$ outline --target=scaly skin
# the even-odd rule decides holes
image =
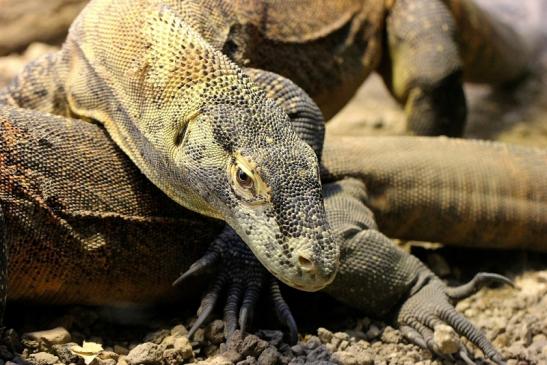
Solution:
[[[251,81],[264,71],[250,69],[245,72],[214,47],[216,32],[210,23],[199,22],[201,8],[187,7],[183,2],[94,0],[90,3],[75,21],[60,52],[48,55],[30,64],[0,97],[0,103],[66,116],[76,116],[101,123],[114,141],[149,179],[172,199],[188,209],[226,221],[249,246],[260,261],[276,276],[289,285],[308,291],[317,291],[332,281],[338,264],[339,251],[327,222],[321,192],[317,154],[322,149],[323,127],[308,129],[311,124],[305,123],[303,128],[293,128],[285,111],[268,97],[258,81]]]
[[[2,167],[1,205],[4,216],[4,237],[9,250],[8,275],[8,298],[54,303],[75,302],[95,304],[161,300],[176,294],[171,285],[182,268],[187,267],[201,255],[222,229],[222,222],[202,216],[178,205],[148,181],[109,138],[103,129],[89,123],[6,107],[0,112],[2,149],[0,163]]]
[[[506,24],[496,20],[495,16],[484,11],[474,1],[444,0],[454,17],[459,33],[463,67],[465,81],[497,84],[519,79],[529,66],[532,50],[515,30],[511,28]],[[514,22],[524,21],[523,19],[515,17]]]
[[[173,291],[172,280],[204,254],[206,246],[223,227],[220,222],[199,215],[176,204],[146,179],[109,138],[103,129],[93,124],[5,106],[0,113],[0,203],[4,216],[2,227],[5,231],[3,243],[9,248],[7,298],[50,303],[72,303],[105,304],[158,301],[193,295],[192,285],[184,287],[184,292]],[[491,167],[500,172],[518,172],[522,176],[535,176],[544,182],[547,162],[543,151],[479,142],[404,137],[388,138],[332,138],[324,151],[325,179],[345,174],[363,179],[325,185],[327,214],[332,227],[341,238],[342,250],[341,268],[334,281],[326,290],[336,298],[378,316],[397,310],[396,321],[414,342],[427,341],[430,323],[446,322],[478,344],[492,359],[498,356],[486,339],[475,329],[466,325],[450,304],[450,298],[461,298],[466,292],[448,288],[415,258],[395,248],[387,238],[377,231],[373,216],[363,203],[373,203],[377,193],[373,187],[366,190],[362,182],[370,183],[372,187],[382,186],[412,211],[420,211],[423,205],[400,181],[398,163],[408,163],[400,154],[384,155],[384,169],[377,164],[376,152],[388,143],[397,151],[426,144],[430,155],[426,160],[414,159],[408,168],[421,171],[403,181],[421,183],[434,180],[440,174],[431,162],[445,159],[444,147],[461,156],[461,163],[443,171],[444,181],[464,181],[463,185],[479,189],[462,193],[455,186],[454,197],[463,206],[474,207],[476,196],[484,194],[485,200],[501,215],[507,212],[508,205],[495,203],[522,184],[519,179],[498,179],[496,184],[481,185],[485,176],[466,172],[466,165],[477,160],[477,151],[491,159]],[[528,190],[535,193],[522,202],[522,215],[529,217],[545,212],[547,201],[545,184]],[[442,210],[443,198],[435,197],[439,184],[425,185],[421,190],[431,212],[436,203]],[[463,235],[448,236],[444,231],[434,230],[431,238],[439,242],[460,237],[463,244],[468,242]],[[400,225],[406,218],[378,210],[379,222],[397,220]],[[519,242],[527,248],[528,238],[517,231],[511,242]],[[413,234],[431,229],[424,224],[417,224]],[[354,158],[347,158],[347,148],[352,148]],[[512,215],[517,226],[522,223],[518,216]],[[545,232],[545,215],[539,217]],[[360,170],[371,165],[371,174]],[[425,212],[422,223],[432,218]],[[543,207],[538,212],[535,202]],[[538,240],[536,248],[543,251]],[[509,218],[504,224],[513,224]]]
[[[153,3],[112,3],[96,0],[74,24],[68,40],[60,53],[46,57],[29,66],[2,96],[2,102],[68,116],[73,115],[98,121],[104,125],[113,139],[149,178],[172,198],[203,213],[224,218],[236,228],[270,270],[292,285],[314,290],[328,283],[337,254],[328,250],[332,243],[324,213],[320,211],[317,225],[315,212],[306,205],[293,210],[272,200],[277,222],[286,218],[293,224],[295,216],[310,214],[313,227],[297,225],[308,233],[318,227],[325,235],[316,235],[319,244],[312,242],[302,249],[295,240],[275,237],[278,247],[263,249],[268,237],[262,232],[252,235],[237,214],[249,207],[237,200],[249,196],[244,186],[234,186],[218,167],[233,165],[252,177],[254,197],[261,201],[270,188],[283,199],[302,190],[312,194],[312,198],[299,196],[297,200],[317,206],[313,198],[319,196],[318,185],[305,186],[310,179],[317,182],[317,174],[312,173],[316,159],[305,160],[301,170],[284,168],[284,163],[293,166],[290,155],[267,153],[259,150],[272,142],[282,142],[282,152],[298,152],[294,159],[299,161],[310,152],[288,125],[288,117],[280,108],[266,98],[258,83],[261,77],[251,78],[253,71],[243,72],[222,55],[221,51],[241,64],[256,69],[256,64],[236,57],[238,36],[246,37],[257,33],[236,33],[224,43],[222,38],[238,28],[233,23],[226,29],[221,21],[242,13],[230,13],[231,5],[212,6],[213,17],[204,22],[201,17],[203,8],[178,2],[171,7]],[[386,238],[378,233],[370,233],[371,237],[344,237],[357,244],[345,246],[345,258],[357,262],[341,270],[339,281],[329,288],[337,297],[359,307],[381,313],[400,298],[408,298],[400,309],[399,323],[414,328],[415,333],[409,336],[419,343],[429,340],[423,319],[434,315],[433,323],[444,320],[479,344],[489,357],[497,359],[499,355],[486,342],[453,314],[447,315],[449,292],[419,262],[394,249]],[[423,56],[411,46],[397,54],[392,50],[400,44],[389,41],[390,53],[395,56],[383,63],[384,68],[391,62],[395,68],[385,77],[392,90],[411,100],[410,113],[426,120],[443,120],[433,113],[433,119],[426,113],[438,105],[427,98],[439,95],[438,88],[428,89],[407,80],[397,82],[399,73],[394,61],[409,59],[407,51],[416,58]],[[451,63],[429,71],[437,75],[433,81],[460,99],[458,79],[459,66]],[[335,292],[340,288],[346,291],[363,281],[363,289],[391,288],[372,302]],[[360,21],[347,28],[339,28],[331,40],[355,40],[362,46],[369,38],[351,38],[362,34],[364,16],[349,17]],[[402,16],[412,5],[400,0],[398,10],[390,9],[393,22],[387,32],[404,35],[407,24]],[[355,74],[342,72],[345,82],[332,84],[331,91],[341,90],[342,99],[351,94],[355,83],[367,72],[366,66]],[[102,234],[94,235],[86,224],[82,237],[91,237],[90,251],[105,246],[101,242]],[[452,45],[447,54],[432,56],[430,47],[424,51],[432,59],[452,59],[453,43],[442,43],[453,36],[449,25],[449,35],[441,40],[441,46]],[[339,234],[358,214],[339,221],[335,216],[331,220]],[[276,7],[263,7],[268,16],[260,19],[275,20]],[[180,143],[183,157],[178,160],[169,153]],[[435,299],[426,310],[419,305],[433,295]],[[250,148],[250,157],[235,153],[238,148]],[[372,247],[379,254],[372,266],[369,261]],[[236,10],[246,10],[255,21],[256,9],[240,7]],[[420,20],[432,9],[418,7]],[[54,195],[48,204],[55,206],[47,212],[60,208]],[[178,175],[180,167],[189,169],[194,175]],[[441,110],[452,103],[441,97]],[[257,220],[263,229],[268,222],[261,216]],[[37,287],[38,291],[49,288],[49,281]],[[312,263],[310,276],[301,275]],[[259,173],[271,178],[274,182],[258,178]],[[134,31],[130,40],[125,36],[128,29]],[[51,256],[55,261],[64,255],[56,253]],[[295,228],[291,227],[287,235],[293,237]],[[283,257],[285,253],[297,263],[288,261]],[[403,45],[412,43],[402,36]],[[441,3],[435,3],[433,11],[437,11]],[[351,88],[343,90],[349,79]],[[295,232],[299,239],[307,234]],[[56,283],[63,288],[67,280]],[[266,22],[266,30],[275,28]],[[327,42],[328,50],[333,51],[332,44]],[[376,275],[384,277],[384,281],[375,279]],[[201,179],[207,173],[211,180]],[[406,97],[406,85],[411,88]],[[234,127],[240,134],[232,134]],[[26,288],[35,288],[31,282]],[[315,144],[316,152],[321,142]]]
[[[380,231],[390,237],[450,244],[500,249],[523,249],[547,252],[545,240],[547,213],[547,151],[487,141],[474,141],[443,138],[365,137],[359,138],[327,137],[322,162],[322,180],[326,182],[347,177],[354,177],[364,182],[367,188],[366,204],[374,213]]]

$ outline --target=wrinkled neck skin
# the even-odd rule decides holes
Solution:
[[[302,290],[313,291],[321,289],[332,281],[338,266],[339,250],[326,218],[322,195],[317,158],[312,149],[299,138],[291,127],[289,117],[242,73],[239,68],[211,46],[168,7],[154,5],[136,14],[130,3],[95,0],[74,23],[59,57],[59,77],[63,82],[71,114],[101,122],[113,139],[151,181],[182,206],[206,215],[224,220],[238,233],[268,270],[285,283]],[[137,33],[125,36],[127,29],[135,29]]]

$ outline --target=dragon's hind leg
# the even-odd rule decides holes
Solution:
[[[426,1],[398,0],[393,6],[387,18],[386,51],[380,68],[380,72],[389,90],[396,99],[405,105],[409,131],[419,135],[437,135],[462,136],[467,112],[465,98],[462,86],[462,65],[456,37],[456,25],[448,8],[439,0]]]

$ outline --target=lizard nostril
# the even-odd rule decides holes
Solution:
[[[302,254],[301,254],[299,255],[298,256],[298,263],[301,269],[306,272],[311,272],[315,271],[315,266],[314,264],[309,258]]]

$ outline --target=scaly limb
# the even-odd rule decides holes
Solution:
[[[415,257],[401,250],[392,244],[391,240],[376,230],[372,213],[363,203],[368,197],[363,183],[354,179],[348,179],[335,183],[327,184],[324,188],[326,209],[331,226],[341,239],[341,266],[333,284],[324,290],[336,298],[375,316],[381,316],[396,312],[395,324],[399,326],[404,336],[416,345],[428,349],[445,359],[452,359],[452,354],[443,353],[434,342],[434,332],[439,325],[448,325],[458,334],[466,337],[482,351],[489,358],[499,364],[503,363],[502,357],[482,332],[455,310],[453,302],[472,294],[488,282],[511,283],[508,279],[498,274],[479,273],[470,283],[454,288],[447,287],[440,279]],[[473,363],[468,351],[461,343],[455,353],[469,364]]]
[[[224,307],[224,333],[227,338],[239,327],[242,332],[246,331],[253,319],[255,307],[264,286],[269,286],[270,294],[279,320],[288,327],[291,341],[296,344],[297,336],[296,324],[288,306],[282,296],[277,282],[260,263],[249,249],[231,228],[227,227],[212,244],[206,254],[196,262],[173,283],[177,285],[188,278],[215,267],[217,272],[212,284],[202,299],[198,312],[198,317],[189,331],[189,336],[193,335],[198,328],[209,318],[219,300],[223,291],[226,291],[226,303]]]
[[[487,273],[479,273],[470,282],[459,287],[451,288],[447,286],[424,266],[418,275],[417,287],[411,289],[409,296],[401,306],[396,315],[396,322],[399,326],[403,335],[410,341],[417,345],[428,349],[442,357],[451,356],[440,349],[433,339],[433,334],[438,326],[444,324],[448,325],[455,330],[458,334],[466,337],[474,344],[490,359],[499,365],[504,363],[501,355],[492,345],[485,335],[454,308],[453,303],[475,293],[483,286],[490,283],[500,283],[513,285],[510,280],[500,275]],[[467,364],[475,364],[470,358],[469,351],[461,344],[456,352]]]

